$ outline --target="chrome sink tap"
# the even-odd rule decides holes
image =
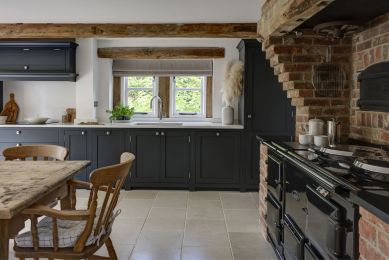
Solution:
[[[162,120],[163,117],[162,112],[163,102],[161,98],[157,95],[155,97],[154,95],[150,101],[150,108],[153,108],[153,101],[156,97],[157,98],[158,106],[159,104],[158,109],[158,115],[160,120]]]

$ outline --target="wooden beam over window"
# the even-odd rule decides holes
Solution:
[[[292,31],[305,21],[310,18],[333,2],[335,0],[277,0],[275,1],[266,1],[262,7],[262,15],[258,25],[258,32],[262,39],[266,39],[270,36],[280,36]]]
[[[56,23],[24,23],[10,24],[4,23],[0,25],[0,38],[5,39],[9,39],[58,38],[94,38],[92,37],[105,38],[134,37],[184,37],[207,38],[257,38],[257,24],[253,23],[213,23],[169,24],[112,24],[108,23],[102,24]]]
[[[146,47],[114,47],[110,48],[98,48],[98,58],[125,59],[204,59],[225,58],[225,49],[216,47],[154,47],[150,48]]]

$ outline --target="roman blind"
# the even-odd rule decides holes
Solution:
[[[212,76],[213,68],[213,60],[174,60],[168,59],[170,60],[113,60],[113,75],[116,76],[144,75],[162,76],[181,75],[189,75],[208,76]]]

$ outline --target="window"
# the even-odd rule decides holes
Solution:
[[[154,105],[152,109],[150,106],[150,101],[153,96],[157,95],[157,89],[156,78],[153,76],[130,76],[126,77],[123,77],[124,82],[125,94],[125,103],[129,106],[135,108],[135,114],[144,115],[156,115],[155,107]]]
[[[205,97],[204,93],[206,81],[206,77],[202,76],[174,76],[171,81],[172,81],[171,101],[172,105],[172,110],[170,114],[176,117],[183,116],[197,116],[201,117],[205,115],[204,111]]]

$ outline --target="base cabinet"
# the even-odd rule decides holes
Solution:
[[[81,129],[75,130],[63,130],[64,142],[64,146],[69,150],[69,154],[68,159],[71,160],[88,160],[88,137],[89,131]],[[81,171],[75,176],[76,179],[84,181],[87,181],[89,177],[89,167]]]
[[[136,155],[136,159],[131,176],[131,181],[135,186],[143,184],[152,184],[156,185],[164,183],[168,183],[172,185],[176,184],[187,185],[189,182],[191,159],[190,133],[185,131],[146,130],[142,131],[136,131],[131,134],[131,151]]]
[[[209,132],[204,132],[196,133],[196,171],[195,169],[196,177],[196,184],[206,184],[212,186],[227,184],[233,185],[229,187],[239,187],[240,165],[240,133],[234,132],[211,131]]]

